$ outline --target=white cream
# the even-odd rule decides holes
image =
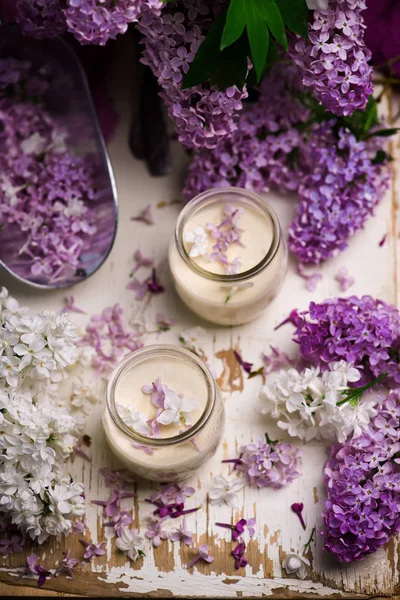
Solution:
[[[275,216],[262,199],[244,190],[233,188],[235,194],[232,198],[232,189],[210,191],[202,206],[202,195],[190,202],[183,210],[184,216],[178,220],[177,233],[184,251],[188,256],[192,245],[185,241],[186,233],[194,231],[197,226],[205,227],[208,222],[218,226],[222,219],[224,206],[228,204],[243,210],[238,226],[242,229],[241,240],[243,246],[236,243],[230,244],[227,251],[228,262],[240,259],[239,275],[257,267],[270,252],[271,258],[256,274],[243,277],[241,281],[221,281],[219,277],[227,272],[222,262],[208,260],[215,240],[209,235],[207,255],[183,259],[178,250],[176,240],[172,241],[169,251],[169,263],[176,289],[183,302],[194,312],[205,319],[220,325],[236,325],[250,321],[260,316],[279,290],[285,276],[287,263],[287,255],[285,243],[280,237],[278,224]],[[209,273],[210,278],[196,271],[196,265]]]
[[[223,431],[224,415],[223,405],[215,384],[206,368],[197,357],[179,348],[161,345],[148,347],[134,353],[124,360],[111,377],[107,393],[107,407],[103,417],[104,430],[109,444],[113,452],[128,468],[144,478],[159,481],[171,481],[184,479],[190,476],[213,455],[221,439]],[[140,439],[131,431],[132,435],[115,423],[112,417],[112,405],[123,405],[144,413],[150,420],[156,416],[156,409],[151,402],[151,396],[142,392],[142,387],[159,379],[173,391],[197,402],[196,408],[189,414],[192,429],[199,428],[192,441],[182,441],[180,433],[185,429],[183,424],[160,425],[160,436],[156,439]],[[147,454],[142,448],[137,448],[133,445],[142,444],[153,449],[152,455]],[[204,415],[209,415],[204,424]]]

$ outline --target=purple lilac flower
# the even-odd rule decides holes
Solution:
[[[221,6],[224,0],[180,0],[171,7],[167,5],[160,15],[147,11],[140,20],[138,28],[143,35],[144,50],[142,62],[150,67],[157,78],[162,90],[160,94],[166,103],[170,117],[174,120],[179,141],[187,148],[215,147],[222,138],[228,137],[236,128],[237,113],[242,109],[242,101],[247,95],[246,89],[240,90],[235,86],[220,91],[214,86],[206,84],[187,89],[182,89],[182,80],[194,58],[199,47]]]
[[[235,465],[236,469],[244,473],[249,483],[260,487],[270,487],[278,489],[290,483],[300,475],[297,470],[298,464],[298,460],[301,455],[301,451],[293,449],[291,444],[278,442],[278,443],[267,442],[261,437],[256,442],[240,447],[240,456]]]
[[[135,265],[131,273],[131,276],[142,267],[153,267],[154,262],[152,258],[146,257],[144,257],[139,249],[135,251],[134,256],[133,255]]]
[[[161,540],[165,540],[169,538],[169,534],[167,531],[163,530],[161,521],[154,519],[152,519],[149,524],[148,528],[144,535],[147,539],[151,540],[153,546],[157,547],[161,544]]]
[[[23,33],[40,39],[45,38],[52,38],[60,36],[64,34],[66,30],[66,26],[65,17],[62,9],[64,5],[63,0],[17,0],[16,4],[17,14],[17,20]]]
[[[328,11],[314,11],[308,29],[308,40],[297,36],[290,45],[289,52],[303,72],[303,83],[311,92],[316,99],[325,106],[327,110],[337,115],[351,115],[356,110],[364,110],[369,96],[373,93],[372,69],[369,65],[371,54],[364,42],[365,27],[362,14],[366,7],[364,0],[330,0]]]
[[[387,240],[387,234],[384,234],[384,235],[379,242],[379,247],[383,247],[385,244]]]
[[[25,577],[34,576],[38,576],[37,583],[39,587],[43,586],[46,582],[47,578],[51,576],[51,573],[42,566],[38,564],[38,557],[34,554],[32,554],[27,557],[27,566],[23,569],[19,575],[20,578]]]
[[[80,256],[90,248],[91,238],[96,232],[95,203],[99,196],[97,169],[91,155],[74,156],[68,149],[68,134],[46,109],[43,99],[48,89],[48,76],[45,69],[38,74],[30,62],[4,58],[0,68],[0,173],[0,220],[3,226],[4,235],[18,236],[21,241],[19,252],[21,263],[29,265],[32,276],[39,282],[56,282],[65,277],[72,277],[80,266]],[[11,66],[11,73],[5,78],[3,69]]]
[[[208,545],[204,544],[199,547],[196,557],[187,565],[188,569],[192,568],[198,561],[202,560],[209,563],[213,562],[216,558],[210,555],[209,556]]]
[[[246,566],[248,563],[247,559],[244,557],[245,549],[246,551],[246,546],[245,542],[241,539],[231,553],[235,560],[235,569],[239,569]]]
[[[99,474],[103,475],[104,481],[104,485],[107,487],[117,484],[134,484],[135,480],[134,476],[128,471],[124,469],[114,470],[110,467],[104,467],[99,470]]]
[[[92,503],[98,506],[102,506],[104,516],[112,518],[119,516],[120,512],[121,500],[135,497],[135,494],[131,492],[127,492],[122,489],[114,489],[111,493],[110,497],[106,501],[98,500],[93,500]]]
[[[238,363],[240,364],[244,371],[248,373],[249,374],[251,373],[253,365],[254,364],[249,362],[243,361],[243,360],[240,354],[240,353],[235,350],[234,351],[234,355]]]
[[[129,23],[137,22],[142,14],[148,12],[158,15],[163,5],[162,0],[103,0],[99,6],[98,0],[69,0],[67,7],[63,10],[68,30],[82,44],[90,44],[105,45],[108,40],[126,32]]]
[[[80,534],[84,533],[85,529],[85,525],[84,521],[79,520],[75,520],[72,526],[74,533],[78,533]]]
[[[400,469],[398,455],[400,448],[400,393],[398,389],[391,392],[384,401],[378,414],[359,438],[347,441],[343,444],[335,444],[330,451],[330,457],[325,466],[324,473],[327,497],[323,514],[325,529],[324,534],[325,550],[332,552],[338,560],[348,562],[359,560],[376,551],[400,531],[400,521],[398,505],[400,486]]]
[[[103,547],[106,543],[104,541],[98,544],[90,543],[85,540],[79,539],[80,543],[85,547],[84,556],[85,560],[91,560],[92,558],[96,558],[105,554],[105,550]]]
[[[61,561],[60,566],[55,573],[56,576],[65,575],[70,578],[73,578],[73,569],[80,563],[80,559],[70,558],[70,554],[71,552],[69,548],[65,554],[65,558]]]
[[[278,371],[282,369],[287,369],[293,367],[297,365],[298,361],[291,359],[287,353],[282,351],[278,348],[271,345],[271,350],[270,354],[263,353],[262,356],[264,365],[263,370],[263,374],[266,375],[272,372]]]
[[[347,291],[355,282],[355,277],[349,274],[349,270],[345,267],[341,267],[338,271],[335,276],[335,280],[339,283],[341,291]]]
[[[217,522],[216,525],[223,528],[230,529],[232,534],[232,541],[238,541],[245,531],[246,527],[247,527],[250,537],[254,537],[255,531],[254,526],[256,521],[254,518],[246,520],[247,519],[242,518],[234,525],[223,523]]]
[[[193,533],[189,530],[187,528],[186,518],[184,518],[182,523],[180,527],[171,533],[170,538],[173,541],[182,541],[186,545],[190,546],[193,542]]]
[[[91,459],[86,452],[82,449],[82,445],[87,446],[85,447],[90,447],[91,443],[91,438],[87,435],[81,435],[77,440],[72,450],[70,457],[73,463],[75,456],[79,456],[88,462],[91,462]]]
[[[157,501],[161,503],[166,506],[174,502],[185,503],[186,499],[190,497],[195,493],[195,489],[185,482],[180,485],[175,483],[173,484],[161,484],[160,489],[151,496],[150,501],[153,503]]]
[[[187,200],[210,188],[229,186],[236,186],[260,192],[275,188],[282,192],[293,192],[298,188],[303,172],[301,161],[295,160],[303,139],[297,127],[308,120],[309,112],[298,98],[301,87],[299,71],[294,64],[282,62],[273,67],[260,85],[260,96],[257,102],[247,104],[239,117],[236,130],[230,135],[226,135],[211,149],[203,149],[196,152],[190,166],[183,193]]]
[[[304,265],[298,262],[296,269],[296,273],[302,278],[306,281],[306,287],[308,291],[312,292],[316,290],[318,284],[323,278],[321,273],[306,273],[304,269]]]
[[[291,506],[291,510],[297,515],[302,526],[305,531],[306,529],[306,524],[304,520],[303,514],[304,504],[302,503],[293,503]]]
[[[104,309],[100,315],[91,316],[90,322],[86,328],[85,336],[81,340],[80,345],[89,346],[95,350],[96,354],[92,361],[92,367],[101,373],[110,372],[128,351],[132,352],[142,347],[143,343],[142,338],[137,332],[127,329],[124,323],[123,316],[123,310],[118,304]]]
[[[297,206],[297,216],[290,226],[289,235],[289,248],[302,263],[319,263],[336,255],[347,247],[349,238],[357,231],[362,229],[368,217],[374,213],[375,208],[382,198],[389,185],[390,175],[386,161],[380,164],[371,163],[384,143],[381,138],[374,136],[365,141],[359,141],[346,129],[339,129],[338,138],[332,129],[334,122],[327,122],[314,126],[307,148],[313,168],[303,179],[298,190],[300,202]]]
[[[105,527],[112,527],[117,537],[121,537],[122,528],[126,526],[131,524],[133,520],[131,514],[126,510],[120,512],[113,516],[112,520],[104,524]]]
[[[75,296],[71,295],[64,298],[64,302],[65,304],[63,308],[60,312],[63,313],[67,313],[72,312],[82,314],[87,314],[86,312],[75,305]]]
[[[300,317],[299,313],[297,309],[294,309],[290,312],[289,316],[282,321],[276,326],[274,327],[274,331],[287,324],[290,323],[293,325],[297,325],[297,323]]]
[[[169,331],[172,326],[176,324],[176,319],[165,316],[164,313],[157,313],[156,316],[156,324],[158,331],[162,332]]]
[[[388,371],[388,385],[398,386],[400,382],[400,314],[397,308],[368,296],[345,298],[337,298],[318,304],[311,301],[308,312],[302,313],[296,324],[294,339],[299,345],[301,357],[305,360],[326,370],[331,362],[341,360],[354,364],[355,368],[360,368],[363,375],[361,383],[370,381]]]
[[[142,222],[148,225],[152,225],[155,223],[154,218],[152,212],[152,205],[148,204],[137,216],[131,217],[131,220],[135,221]]]
[[[21,531],[17,527],[13,525],[8,525],[5,529],[6,538],[0,540],[0,554],[3,556],[7,556],[10,554],[23,552],[25,543],[25,538]]]

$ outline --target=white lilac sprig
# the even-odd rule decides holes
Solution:
[[[0,371],[4,377],[0,395],[0,513],[12,522],[24,535],[40,543],[52,535],[59,537],[72,531],[73,519],[83,517],[84,511],[83,486],[64,476],[64,465],[77,440],[75,436],[75,422],[66,408],[58,407],[59,385],[66,376],[66,369],[76,363],[79,354],[76,343],[75,328],[66,315],[47,311],[31,317],[26,308],[21,308],[4,287],[0,293]]]
[[[289,435],[308,441],[314,438],[344,441],[350,436],[358,437],[368,425],[372,417],[376,416],[379,399],[376,395],[361,397],[370,387],[384,379],[384,375],[371,383],[358,388],[349,386],[360,380],[361,374],[359,369],[354,368],[352,364],[344,361],[339,361],[329,364],[329,370],[321,373],[319,367],[306,368],[300,372],[293,368],[279,373],[274,380],[261,388],[259,396],[258,410],[263,414],[269,414],[276,420],[279,427],[288,431]]]

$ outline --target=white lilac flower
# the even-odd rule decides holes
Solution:
[[[193,232],[184,232],[184,241],[191,245],[189,255],[192,259],[200,256],[206,256],[208,252],[209,236],[205,229],[201,226],[196,226]]]
[[[164,410],[156,417],[157,423],[164,425],[169,425],[173,423],[178,424],[182,421],[188,425],[189,419],[189,413],[193,411],[197,406],[198,402],[192,399],[186,398],[167,388],[164,391]]]
[[[243,489],[245,483],[244,479],[236,478],[229,480],[219,474],[213,477],[212,487],[208,494],[212,504],[220,505],[225,503],[232,508],[239,508],[239,499],[238,492]]]
[[[358,437],[377,413],[376,408],[379,403],[378,398],[369,394],[356,396],[355,402],[347,399],[349,384],[357,382],[361,376],[360,371],[351,364],[342,360],[329,364],[329,369],[321,374],[318,368],[307,368],[300,372],[294,368],[280,371],[272,382],[265,385],[260,390],[257,407],[259,412],[270,415],[276,420],[279,427],[287,431],[289,435],[308,441],[314,438],[321,438],[333,441],[344,442],[349,436]],[[351,393],[358,388],[351,388]]]
[[[1,422],[0,445],[0,518],[17,526],[23,533],[41,544],[50,534],[58,536],[71,532],[73,518],[82,516],[84,511],[83,486],[63,477],[64,463],[76,442],[75,433],[75,422],[66,408],[57,405],[59,393],[58,383],[66,377],[65,367],[73,365],[78,356],[74,327],[65,315],[60,317],[53,312],[47,311],[35,316],[30,316],[25,308],[20,307],[4,287],[0,292],[0,418]]]
[[[134,562],[143,554],[140,548],[143,543],[143,537],[140,536],[137,529],[129,529],[126,527],[121,527],[121,535],[116,539],[115,544],[118,549],[126,554],[129,559]]]
[[[117,404],[117,410],[119,415],[124,423],[129,427],[141,435],[145,436],[149,436],[149,428],[147,422],[148,419],[145,414],[135,410],[132,406],[124,406],[120,404]]]
[[[290,575],[294,574],[300,579],[305,579],[307,575],[307,566],[310,566],[310,561],[305,557],[295,553],[290,553],[284,558],[282,562],[282,566],[286,571]]]

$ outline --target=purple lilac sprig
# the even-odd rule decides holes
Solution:
[[[347,441],[343,444],[335,444],[330,451],[330,457],[324,468],[324,475],[327,494],[323,512],[324,526],[324,549],[334,554],[337,559],[344,562],[350,562],[364,559],[367,555],[376,551],[400,531],[400,519],[398,505],[400,482],[399,454],[400,450],[400,390],[392,390],[384,401],[378,414],[359,438]]]
[[[67,31],[72,34],[82,44],[90,44],[105,45],[109,39],[114,39],[117,35],[125,33],[130,23],[137,22],[141,15],[149,10],[158,15],[164,5],[161,0],[102,0],[100,7],[97,0],[67,0],[63,2],[59,0],[17,0],[17,19],[24,34],[39,38],[52,38],[63,34]]]
[[[266,434],[266,438],[261,437],[255,442],[250,443],[240,448],[240,454],[238,458],[223,462],[234,462],[234,469],[244,473],[248,482],[249,483],[258,487],[271,487],[275,489],[279,489],[287,485],[299,476],[298,467],[298,460],[301,455],[301,451],[293,448],[291,444],[271,441]]]
[[[161,519],[168,518],[174,519],[197,511],[200,507],[185,509],[185,501],[194,494],[195,490],[185,482],[180,485],[175,483],[171,484],[165,484],[161,485],[159,490],[154,493],[151,497],[146,499],[146,502],[152,504],[156,507],[152,514],[157,516]]]
[[[339,360],[344,360],[361,369],[362,377],[361,383],[372,381],[383,373],[388,373],[387,385],[397,387],[400,383],[400,314],[397,308],[371,296],[329,299],[321,303],[310,302],[308,311],[301,314],[297,320],[293,339],[299,346],[301,358],[325,370],[329,368],[329,363]]]
[[[142,62],[150,67],[157,79],[162,90],[160,94],[166,103],[169,115],[173,119],[179,141],[187,148],[215,147],[222,138],[229,137],[236,128],[237,113],[242,109],[242,100],[248,96],[245,89],[241,90],[234,86],[220,92],[216,87],[206,84],[186,89],[182,88],[182,81],[195,57],[197,50],[223,4],[223,0],[180,0],[172,6],[167,5],[159,16],[148,10],[140,20],[138,27],[143,36],[144,49]]]
[[[372,69],[369,64],[371,54],[364,41],[365,28],[362,13],[366,8],[366,2],[362,0],[330,0],[328,10],[314,10],[308,28],[308,39],[297,37],[293,39],[289,49],[290,54],[302,71],[302,81],[316,99],[325,106],[327,110],[337,115],[351,115],[356,110],[364,110],[370,95],[373,91],[372,76]]]
[[[335,121],[322,123],[313,127],[306,149],[312,167],[302,180],[298,189],[299,201],[297,208],[297,215],[289,228],[289,248],[303,264],[316,264],[335,256],[347,247],[349,238],[356,232],[364,227],[366,221],[374,212],[376,206],[380,202],[389,186],[390,174],[386,161],[375,163],[375,158],[385,143],[381,137],[373,136],[366,140],[359,140],[348,130],[343,127],[335,134]]]
[[[214,561],[215,557],[210,555],[209,552],[208,545],[204,544],[200,545],[198,551],[197,549],[197,554],[193,559],[187,566],[188,569],[192,568],[195,564],[201,560],[205,562],[210,563]]]
[[[257,101],[246,104],[239,117],[236,130],[230,135],[225,135],[213,149],[203,149],[196,152],[190,165],[183,192],[187,200],[210,188],[229,186],[236,186],[260,192],[275,188],[282,192],[292,192],[297,190],[304,171],[302,163],[298,158],[302,143],[302,137],[299,128],[309,117],[309,111],[299,99],[299,93],[302,89],[299,70],[293,63],[282,62],[272,68],[260,85],[260,95]]]

